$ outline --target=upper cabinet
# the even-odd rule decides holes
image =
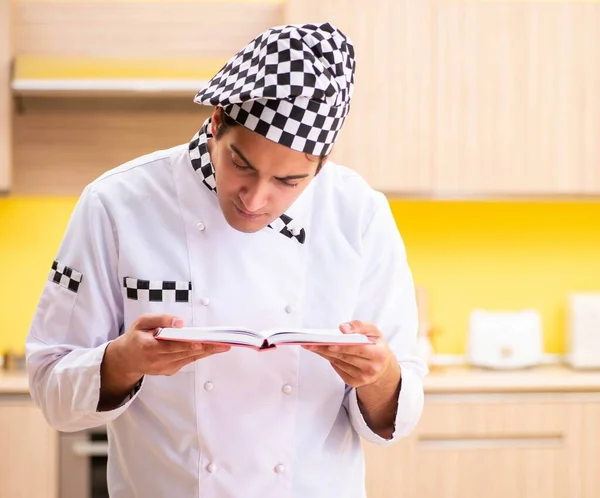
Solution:
[[[0,189],[22,194],[75,194],[100,173],[138,155],[188,141],[209,113],[192,104],[193,95],[226,61],[263,29],[285,23],[332,21],[354,40],[357,52],[356,87],[351,111],[331,158],[360,172],[374,187],[390,195],[435,197],[600,196],[600,56],[600,9],[591,2],[507,2],[427,0],[377,0],[367,5],[363,0],[212,0],[172,3],[153,0],[64,0],[53,2],[34,0],[0,0],[0,129]],[[11,121],[11,90],[18,108]],[[11,183],[11,142],[14,168]]]
[[[9,190],[11,182],[12,158],[11,159],[12,143],[12,119],[10,86],[12,49],[11,44],[11,35],[10,12],[11,4],[10,0],[0,0],[0,193],[4,192]]]
[[[432,166],[435,157],[431,134],[434,124],[432,110],[432,83],[435,69],[430,54],[433,48],[433,10],[429,0],[378,0],[369,4],[359,0],[345,0],[343,9],[336,1],[310,0],[287,0],[287,20],[292,23],[330,21],[347,34],[355,44],[357,64],[354,95],[349,115],[332,154],[332,159],[358,171],[376,188],[386,192],[429,193],[434,180]]]
[[[368,7],[358,0],[347,0],[343,9],[333,2],[313,0],[289,0],[288,13],[290,21],[332,20],[354,40],[357,51],[357,70],[355,102],[336,152],[339,160],[362,172],[372,185],[389,193],[458,196],[567,195],[600,194],[600,58],[596,55],[600,42],[600,8],[585,2],[450,2],[443,0],[380,0]]]
[[[593,5],[574,2],[440,2],[436,6],[434,56],[436,68],[433,91],[435,119],[431,145],[436,154],[433,191],[454,194],[599,194],[600,189],[600,58],[597,54],[600,46],[600,9]]]

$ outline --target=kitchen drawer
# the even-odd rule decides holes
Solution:
[[[485,396],[453,395],[428,396],[421,421],[416,431],[420,443],[427,444],[437,441],[461,440],[465,444],[479,439],[481,443],[492,444],[496,440],[502,445],[501,439],[519,444],[519,440],[530,440],[535,444],[560,444],[562,439],[566,437],[575,420],[573,414],[578,408],[577,404],[565,402],[564,398],[548,396],[498,394]]]

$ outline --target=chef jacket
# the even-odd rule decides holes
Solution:
[[[144,156],[107,172],[85,188],[75,208],[38,305],[26,343],[31,394],[51,425],[61,431],[77,431],[106,424],[109,444],[108,483],[111,498],[197,497],[218,498],[357,498],[365,496],[365,473],[361,439],[386,446],[409,434],[417,424],[423,408],[422,379],[428,368],[415,354],[417,315],[413,283],[402,241],[385,196],[371,189],[357,173],[329,161],[285,214],[288,232],[267,227],[255,233],[242,233],[228,226],[216,197],[193,168],[186,144]],[[130,327],[134,320],[144,313],[177,315],[189,326],[238,325],[258,330],[276,327],[335,328],[353,318],[378,325],[401,366],[402,380],[392,439],[383,439],[366,425],[358,404],[356,390],[347,386],[325,359],[298,346],[282,346],[263,352],[236,347],[227,352],[193,362],[171,376],[147,375],[120,407],[99,413],[100,369],[106,346]]]

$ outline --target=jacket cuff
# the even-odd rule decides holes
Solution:
[[[356,388],[350,389],[348,403],[350,420],[353,427],[358,434],[365,440],[377,445],[383,446],[390,445],[400,439],[409,435],[415,428],[421,416],[424,403],[424,396],[422,379],[420,375],[408,367],[401,367],[402,374],[401,383],[393,431],[391,438],[383,438],[372,430],[365,421],[358,402],[357,392]]]

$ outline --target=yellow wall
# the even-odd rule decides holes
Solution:
[[[512,203],[490,202],[393,201],[392,206],[407,247],[410,262],[416,281],[428,288],[431,298],[432,320],[437,331],[434,341],[436,352],[443,354],[459,354],[464,351],[468,313],[476,306],[492,309],[514,309],[534,307],[542,311],[546,353],[560,353],[564,351],[565,298],[568,292],[574,290],[600,290],[600,203],[552,203],[532,202]],[[40,293],[75,201],[71,198],[0,198],[0,314],[3,323],[0,332],[0,350],[21,347]]]

